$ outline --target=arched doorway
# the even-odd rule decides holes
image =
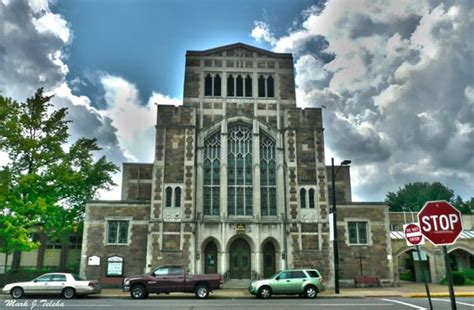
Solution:
[[[421,249],[421,261],[419,260],[417,251],[410,249],[406,251],[399,254],[398,259],[398,265],[399,279],[400,281],[421,282],[423,281],[423,276],[423,271],[428,282],[431,282],[430,265],[430,257]]]
[[[275,265],[275,249],[272,243],[270,242],[266,242],[263,248],[263,272],[264,278],[268,278],[274,274],[275,274],[276,270]]]
[[[469,269],[474,268],[474,256],[464,249],[460,248],[457,248],[448,253],[449,258],[451,270],[456,271],[462,271],[466,269]]]
[[[250,257],[251,259],[250,252],[250,248],[248,244],[245,240],[241,239],[236,239],[232,244],[230,248],[230,253],[229,257],[230,259],[229,263],[230,269],[230,277],[233,279],[250,279],[250,269],[251,264]]]
[[[206,274],[212,274],[217,273],[218,268],[217,263],[218,263],[217,258],[217,248],[214,242],[210,241],[206,246],[205,251],[205,270],[204,270]]]

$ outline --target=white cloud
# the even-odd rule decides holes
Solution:
[[[255,26],[251,32],[251,37],[252,37],[259,42],[262,41],[268,42],[272,45],[276,44],[276,40],[268,25],[264,22],[260,21],[255,21]]]
[[[466,198],[471,197],[474,180],[474,107],[474,95],[472,61],[474,43],[470,39],[474,25],[474,1],[412,1],[406,0],[376,1],[367,0],[362,1],[328,0],[323,9],[313,8],[302,13],[303,22],[295,27],[286,35],[275,39],[274,50],[278,52],[293,52],[296,64],[297,101],[299,106],[327,106],[323,112],[326,131],[326,149],[331,151],[337,158],[352,159],[352,176],[354,196],[365,199],[382,200],[387,192],[414,181],[440,181]]]
[[[48,13],[37,19],[33,19],[33,23],[37,30],[41,33],[46,32],[50,32],[57,36],[65,43],[69,42],[71,35],[71,33],[66,21],[58,14]]]

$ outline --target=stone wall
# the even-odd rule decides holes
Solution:
[[[152,182],[153,164],[139,163],[123,163],[122,180],[122,191],[121,200],[140,200],[151,201],[151,188]]]

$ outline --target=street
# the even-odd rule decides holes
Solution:
[[[116,310],[123,309],[174,309],[178,310],[231,309],[296,309],[300,310],[330,307],[330,309],[388,309],[392,310],[401,309],[429,309],[428,300],[421,298],[384,297],[370,298],[319,298],[312,300],[293,297],[274,297],[268,300],[264,300],[249,298],[210,298],[206,300],[198,300],[191,296],[187,298],[177,298],[166,296],[153,296],[145,300],[133,300],[126,298],[86,298],[70,300],[58,299],[27,299],[13,300],[8,298],[1,300],[0,309],[40,309],[45,308],[52,309],[56,308],[67,309],[112,309]],[[474,309],[474,297],[464,298],[456,298],[457,309]],[[450,309],[450,298],[432,298],[434,309]]]

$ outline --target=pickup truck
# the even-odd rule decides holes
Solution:
[[[150,293],[163,293],[167,294],[173,292],[186,292],[195,293],[196,298],[207,298],[211,291],[222,288],[223,280],[221,274],[214,274],[192,275],[187,273],[185,267],[179,266],[161,266],[146,274],[128,277],[123,280],[123,292],[130,292],[132,299],[140,299],[147,298]]]

